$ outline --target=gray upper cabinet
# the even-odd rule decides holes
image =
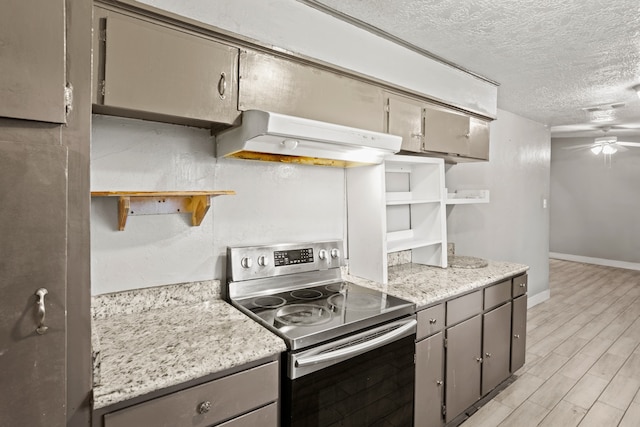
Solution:
[[[239,115],[237,108],[237,63],[238,49],[203,37],[143,20],[96,8],[94,23],[94,50],[100,53],[94,56],[94,111],[177,123],[196,124],[219,123],[232,124]]]
[[[386,97],[386,116],[385,131],[389,133],[403,136],[402,150],[411,153],[417,153],[439,157],[443,157],[449,161],[482,160],[489,160],[489,122],[442,106],[436,106],[420,100],[388,93]]]
[[[249,50],[240,52],[240,63],[239,109],[244,111],[254,109],[268,111],[375,131],[383,132],[384,114],[383,91],[380,87],[313,66],[271,55]]]
[[[436,106],[427,106],[424,111],[425,120],[424,124],[425,134],[424,150],[451,155],[485,160],[489,159],[489,123],[463,113]]]
[[[402,136],[402,149],[407,151],[420,152],[423,146],[423,104],[418,101],[403,97],[391,95],[387,98],[387,127],[386,131],[391,134]]]
[[[3,11],[0,16],[0,117],[5,117],[56,123],[66,123],[65,92],[66,81],[65,34],[65,0],[5,0],[3,4]]]

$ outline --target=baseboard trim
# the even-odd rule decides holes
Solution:
[[[597,258],[587,257],[575,255],[550,252],[549,255],[550,258],[585,263],[606,266],[634,270],[640,270],[640,263],[636,263],[621,261]]]
[[[550,290],[546,290],[535,295],[528,297],[527,304],[527,309],[529,309],[549,299],[550,297]]]

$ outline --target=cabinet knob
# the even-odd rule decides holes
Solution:
[[[521,283],[519,286],[522,288],[526,287],[526,284],[525,283]]]
[[[489,352],[485,353],[485,355],[488,359],[489,358],[491,357],[491,353],[487,353]]]
[[[516,339],[519,339],[520,337],[520,335],[519,334],[515,334],[512,336]]]
[[[412,133],[411,136],[413,138],[422,138],[423,134],[421,133]]]
[[[443,385],[443,381],[441,380],[437,380],[436,383],[437,386],[441,386]]]
[[[198,413],[200,414],[204,414],[209,412],[211,408],[211,402],[209,401],[203,401],[205,402],[201,402],[198,407]]]
[[[476,360],[479,364],[480,363],[484,360],[480,357],[477,357]]]
[[[435,324],[437,323],[437,319],[433,318],[431,318],[430,320],[429,318],[429,323],[431,324]]]

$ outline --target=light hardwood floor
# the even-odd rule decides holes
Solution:
[[[588,427],[639,427],[640,421],[640,271],[627,270],[551,259],[550,264],[550,299],[528,310],[527,358],[525,366],[516,373],[517,379],[463,423],[460,427],[525,427],[529,426]]]

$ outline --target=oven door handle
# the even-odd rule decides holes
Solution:
[[[302,367],[335,359],[337,359],[364,352],[381,346],[393,341],[398,337],[409,331],[417,325],[417,319],[411,319],[410,321],[390,332],[368,341],[334,351],[329,352],[298,359],[294,362],[296,367]]]

